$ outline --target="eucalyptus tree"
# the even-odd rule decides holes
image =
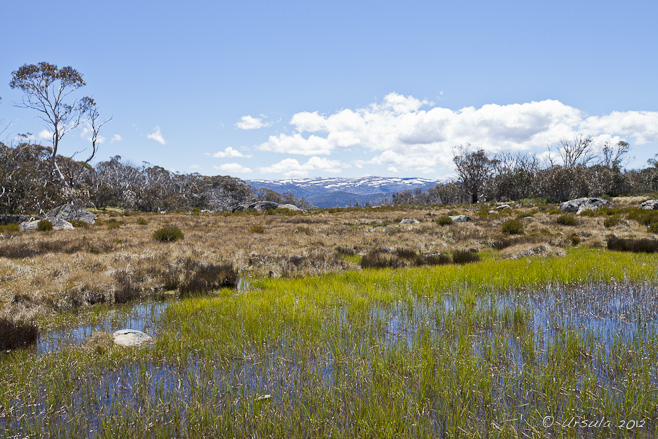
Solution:
[[[96,154],[100,129],[109,119],[101,122],[95,101],[89,97],[75,98],[73,93],[86,85],[81,73],[69,66],[60,68],[44,61],[37,64],[26,64],[13,72],[10,87],[21,90],[23,94],[23,100],[15,105],[19,107],[36,111],[50,136],[50,151],[49,160],[56,175],[65,186],[70,188],[76,184],[78,175],[73,179],[65,177],[58,163],[62,138],[68,133],[84,122],[90,123],[92,148],[88,158],[81,163],[87,166]],[[71,159],[82,150],[72,154]]]

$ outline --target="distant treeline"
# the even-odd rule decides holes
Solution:
[[[189,174],[175,173],[161,167],[148,164],[137,166],[117,156],[92,166],[87,163],[60,156],[56,156],[58,171],[53,167],[51,156],[52,148],[28,143],[10,146],[0,143],[0,213],[20,213],[45,211],[63,203],[73,201],[83,205],[90,205],[98,208],[115,207],[146,212],[180,209],[230,210],[240,203],[256,200],[267,200],[281,203],[304,204],[289,194],[279,194],[270,190],[255,191],[241,179],[225,176],[205,176],[197,173]]]
[[[455,180],[427,190],[404,191],[393,195],[390,201],[394,204],[444,204],[485,201],[503,201],[527,199],[543,199],[550,202],[557,202],[575,198],[626,195],[658,191],[658,157],[649,160],[646,168],[638,170],[626,170],[623,166],[623,159],[629,148],[627,143],[621,142],[614,145],[606,144],[598,154],[593,152],[591,138],[577,137],[572,141],[562,141],[560,147],[542,163],[536,156],[528,153],[490,155],[481,149],[475,150],[466,147],[456,148],[453,159],[457,172]]]

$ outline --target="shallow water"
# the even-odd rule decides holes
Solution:
[[[111,308],[100,322],[93,324],[83,325],[72,328],[64,326],[39,335],[36,347],[36,352],[38,356],[49,353],[59,351],[68,346],[82,344],[89,337],[97,332],[106,332],[110,334],[119,329],[133,329],[141,331],[153,336],[157,331],[157,322],[160,315],[166,308],[167,302],[146,301],[132,305],[124,305]]]
[[[281,339],[258,355],[212,361],[194,359],[179,366],[150,362],[128,365],[99,376],[88,377],[87,388],[95,397],[77,398],[72,411],[85,413],[96,431],[103,431],[104,416],[126,408],[136,408],[147,401],[162,401],[182,411],[190,398],[216,402],[217,410],[238,410],[236,404],[250,404],[267,394],[271,396],[270,403],[289,409],[302,402],[304,391],[334,393],[341,386],[362,382],[371,375],[372,359],[367,352],[373,343],[383,343],[385,353],[398,349],[409,352],[422,340],[445,344],[446,330],[459,324],[461,318],[482,319],[482,324],[468,337],[474,353],[485,364],[486,349],[500,332],[502,320],[513,322],[515,311],[523,313],[520,332],[516,334],[508,328],[505,334],[503,352],[499,352],[508,362],[494,392],[521,403],[530,397],[525,393],[523,374],[528,362],[547,363],[544,353],[557,343],[563,342],[565,334],[577,334],[596,347],[596,363],[592,369],[604,386],[621,386],[609,371],[608,356],[616,346],[656,337],[658,330],[658,287],[647,284],[611,284],[572,286],[550,286],[534,291],[506,291],[469,297],[467,292],[459,292],[434,300],[412,298],[373,307],[367,315],[365,327],[351,339],[339,336],[350,322],[348,309],[338,307],[330,311],[325,334],[339,334],[338,339],[324,339],[306,358],[300,359],[294,347],[297,333],[285,330]],[[113,309],[102,323],[48,333],[39,342],[37,354],[56,351],[67,345],[80,343],[96,331],[112,332],[122,328],[138,329],[157,337],[159,316],[168,304],[161,302],[144,302],[121,311]],[[537,352],[533,360],[528,360],[518,336],[530,334]],[[343,356],[343,362],[334,359],[337,351]],[[9,429],[21,430],[17,423]],[[65,415],[59,420],[67,425]],[[492,314],[492,323],[486,320]]]

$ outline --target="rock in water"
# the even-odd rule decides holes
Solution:
[[[454,222],[463,222],[472,221],[472,218],[468,216],[464,215],[459,215],[455,216],[450,216],[450,217],[453,221]]]
[[[141,331],[130,329],[123,329],[117,331],[113,333],[113,340],[115,344],[127,347],[138,346],[142,344],[147,343],[152,341],[153,338]]]
[[[648,200],[641,204],[641,209],[648,210],[658,210],[658,200]]]
[[[53,227],[53,230],[73,230],[74,228],[72,224],[64,220],[56,218],[49,218],[48,221],[50,221]],[[21,231],[36,230],[38,229],[38,224],[41,220],[36,220],[34,221],[24,222],[19,225],[19,228]]]
[[[91,225],[95,224],[96,216],[84,208],[77,207],[71,204],[66,204],[55,208],[50,211],[46,215],[48,219],[52,219],[56,218],[68,221],[81,221]]]
[[[606,200],[598,198],[580,198],[578,199],[570,200],[560,204],[560,210],[569,213],[573,213],[580,214],[587,210],[597,210],[604,206],[611,206],[610,202]]]

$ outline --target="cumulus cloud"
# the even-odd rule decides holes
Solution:
[[[267,127],[272,125],[272,123],[267,123],[262,120],[262,118],[253,117],[249,115],[244,115],[235,125],[237,128],[245,130],[252,130]]]
[[[433,172],[436,166],[444,167],[451,164],[453,146],[469,144],[493,153],[504,151],[523,151],[555,145],[562,139],[570,139],[579,134],[591,136],[597,144],[613,138],[624,139],[632,143],[641,144],[658,141],[658,112],[613,112],[607,115],[591,116],[574,107],[552,100],[504,105],[491,104],[480,107],[467,107],[456,110],[435,106],[427,101],[391,92],[382,101],[363,108],[347,109],[324,115],[317,112],[301,112],[292,116],[290,123],[293,132],[269,137],[267,141],[257,146],[260,150],[280,153],[312,156],[327,155],[342,149],[361,149],[373,155],[369,163],[385,165],[401,170],[420,172]]]
[[[251,169],[243,166],[237,163],[228,163],[217,166],[216,164],[213,168],[231,174],[245,174],[253,172]]]
[[[262,173],[271,174],[281,174],[286,177],[306,177],[312,172],[317,171],[323,173],[339,173],[344,166],[340,161],[317,157],[312,157],[306,162],[301,164],[295,159],[288,158],[283,160],[268,167],[262,167],[259,169]]]
[[[165,145],[167,143],[166,142],[161,132],[160,126],[156,125],[153,132],[147,135],[147,138],[155,141],[161,144],[161,145]]]
[[[47,130],[43,129],[45,130],[40,131],[38,135],[38,138],[42,140],[48,140],[52,139],[52,136],[53,134]]]
[[[231,147],[226,147],[223,151],[219,151],[215,153],[212,154],[212,157],[217,158],[238,158],[251,157],[241,153],[241,152]]]
[[[110,143],[113,143],[122,141],[122,136],[118,134],[113,134],[115,135],[111,138]]]

